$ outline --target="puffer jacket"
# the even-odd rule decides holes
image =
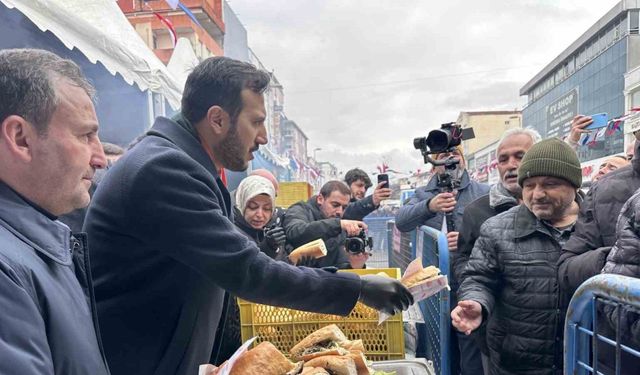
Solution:
[[[559,261],[559,279],[565,295],[571,296],[582,283],[602,270],[608,254],[616,239],[616,220],[624,204],[640,187],[640,146],[640,142],[635,143],[636,156],[629,165],[623,167],[606,175],[591,187],[581,207],[580,214],[573,233],[570,239],[564,246]],[[568,305],[569,300],[563,302]]]
[[[563,313],[560,308],[557,278],[557,262],[561,246],[552,233],[550,228],[542,222],[523,204],[487,220],[483,225],[464,273],[465,278],[458,292],[458,300],[475,300],[483,306],[484,321],[488,318],[487,335],[492,375],[517,374],[536,375],[561,374],[562,360]],[[569,238],[569,229],[562,232],[562,239]]]
[[[617,220],[617,226],[616,241],[608,256],[602,274],[617,274],[636,278],[640,278],[640,189],[625,203]],[[603,313],[598,325],[600,334],[613,339],[615,338],[615,327],[620,327],[622,345],[626,345],[636,350],[640,350],[640,317],[638,313],[624,307],[618,319],[618,308],[610,305],[599,304],[598,307]],[[610,345],[599,345],[599,371],[606,373],[613,373],[615,368],[615,350]],[[637,374],[640,367],[640,359],[626,353],[622,350],[621,369],[621,374]]]
[[[463,277],[463,273],[479,234],[482,224],[488,219],[510,209],[518,204],[518,200],[507,191],[501,183],[491,186],[490,193],[477,199],[471,203],[465,208],[462,221],[462,228],[459,235],[457,251],[453,253],[452,262],[452,269],[458,281],[462,283]]]

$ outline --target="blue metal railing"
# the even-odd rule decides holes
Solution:
[[[422,258],[423,266],[433,265],[439,268],[444,275],[450,275],[449,255],[446,237],[443,233],[425,225],[418,230],[404,233],[399,231],[395,226],[395,222],[391,220],[387,224],[389,266],[401,268],[404,273],[408,264],[418,256]],[[424,350],[426,358],[433,361],[437,375],[449,375],[451,370],[450,356],[450,295],[448,290],[443,290],[434,296],[419,303],[420,308],[425,322],[422,329],[424,334]]]
[[[600,374],[613,372],[617,375],[622,374],[633,374],[640,373],[640,368],[636,367],[640,360],[640,352],[629,345],[630,326],[640,324],[640,279],[632,278],[618,275],[604,274],[595,276],[584,282],[578,289],[572,298],[568,309],[565,327],[564,360],[565,374]],[[634,364],[629,364],[628,359],[634,360]]]
[[[450,318],[450,295],[448,290],[443,290],[437,294],[419,303],[425,321],[426,333],[426,356],[432,360],[437,374],[442,375],[449,375],[451,370],[450,361],[450,329],[451,325]],[[443,275],[449,275],[449,254],[446,236],[441,232],[423,225],[417,233],[416,244],[416,254],[422,258],[423,266],[433,265],[439,268]]]

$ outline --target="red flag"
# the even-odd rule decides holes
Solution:
[[[170,20],[164,17],[158,13],[154,11],[153,13],[167,28],[172,36],[173,43],[174,49],[177,42],[177,34]]]

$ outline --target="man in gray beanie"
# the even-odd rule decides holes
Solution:
[[[483,224],[464,273],[465,278],[458,292],[458,305],[451,313],[452,323],[459,331],[470,334],[486,323],[486,336],[489,349],[489,367],[492,374],[562,374],[563,332],[564,313],[559,309],[560,297],[557,276],[557,261],[563,244],[567,241],[577,218],[579,197],[578,190],[581,184],[581,168],[577,156],[570,146],[553,137],[533,145],[525,155],[518,171],[518,182],[522,188],[523,204],[489,219]]]

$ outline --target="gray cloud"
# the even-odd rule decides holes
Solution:
[[[488,0],[480,2],[456,1],[441,2],[413,0],[393,2],[379,0],[359,1],[328,0],[324,1],[236,0],[230,3],[248,29],[250,45],[267,67],[272,68],[285,89],[287,115],[298,123],[310,138],[310,146],[334,151],[321,153],[325,159],[347,166],[355,166],[376,155],[395,152],[409,171],[411,162],[402,158],[402,151],[411,149],[411,139],[445,122],[456,120],[459,111],[509,109],[523,102],[518,95],[519,88],[616,4],[617,0],[565,0],[561,2],[548,0]]]

